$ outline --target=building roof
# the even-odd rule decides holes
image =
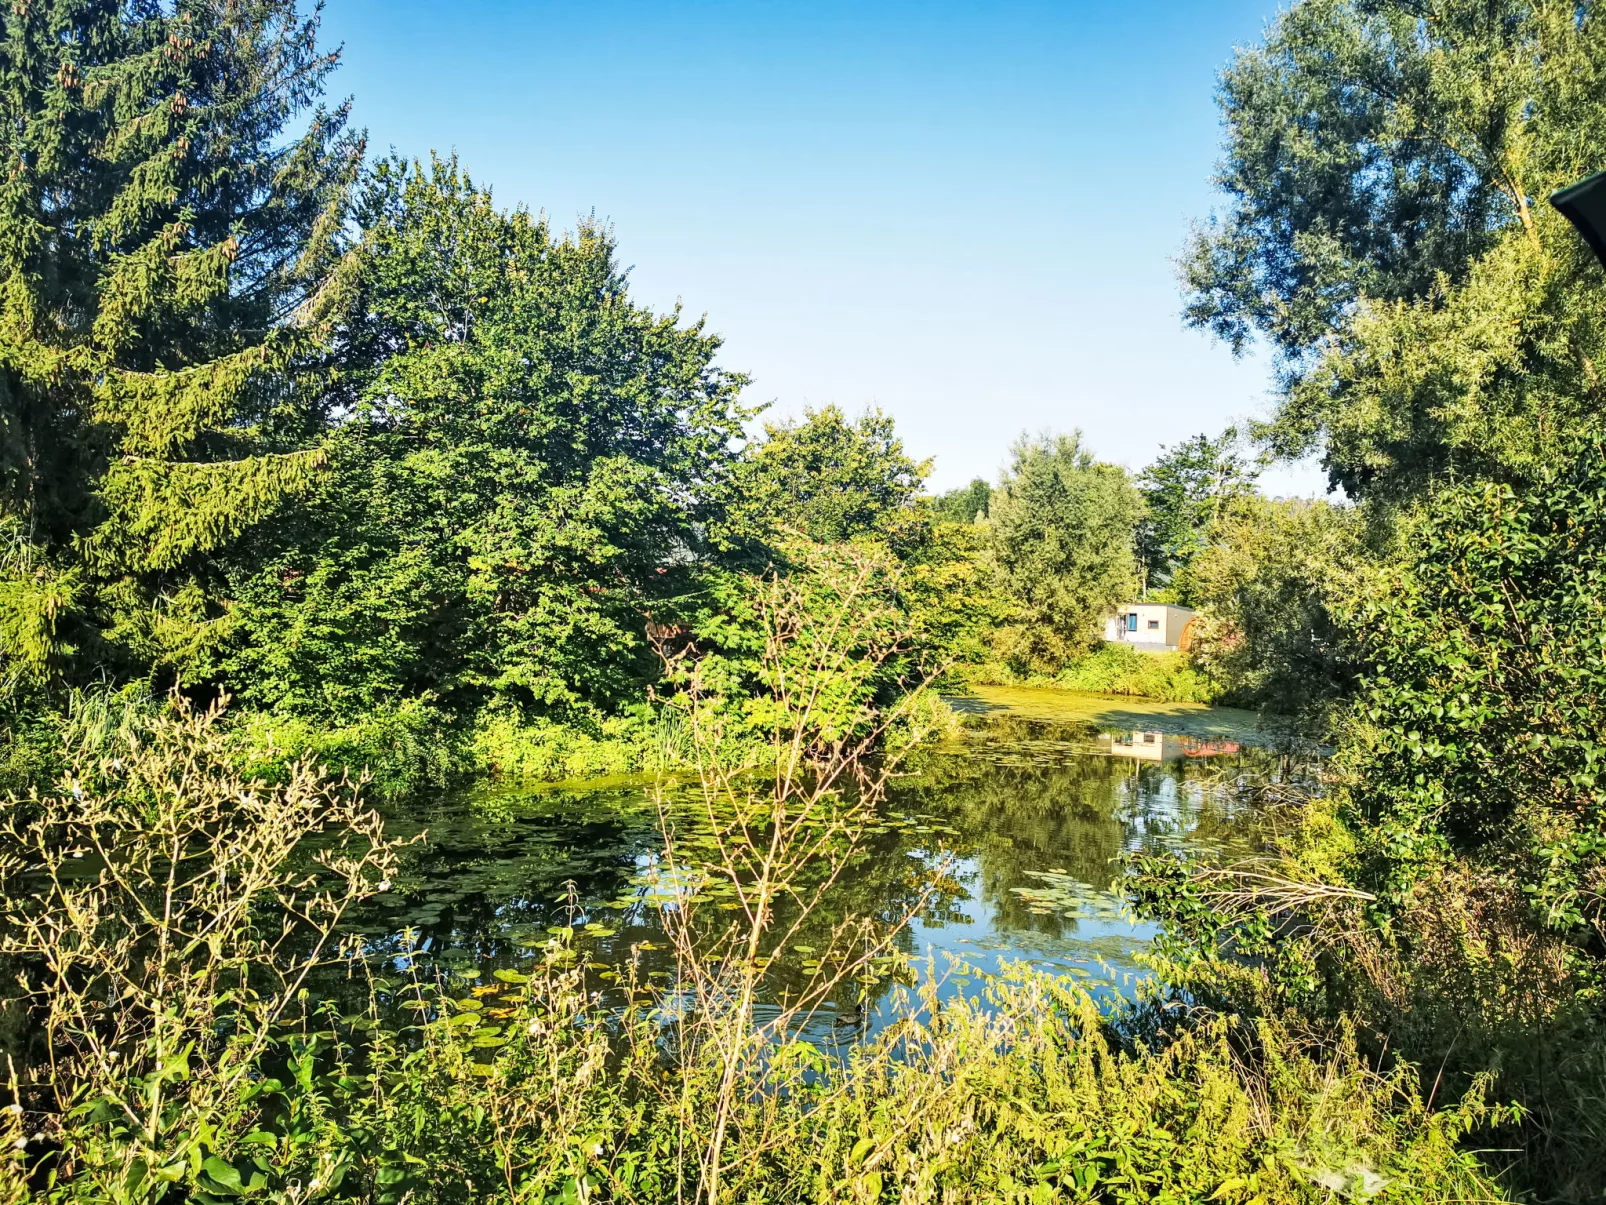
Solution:
[[[1123,605],[1118,609],[1124,611],[1144,608],[1153,609],[1163,609],[1191,614],[1196,613],[1194,609],[1173,604],[1169,604],[1149,602],[1131,602]]]

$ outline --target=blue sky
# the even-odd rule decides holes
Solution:
[[[748,398],[793,415],[807,404],[878,405],[894,415],[912,453],[936,458],[935,489],[995,475],[1019,432],[1080,427],[1100,456],[1140,468],[1161,446],[1268,408],[1269,373],[1263,359],[1237,361],[1202,334],[1183,329],[1173,264],[1189,226],[1214,203],[1208,179],[1220,147],[1213,80],[1235,46],[1257,40],[1275,0],[1214,0],[1197,3],[692,3],[328,0],[325,40],[346,45],[335,91],[352,93],[375,150],[456,152],[501,203],[545,211],[561,229],[590,213],[613,224],[636,297],[659,309],[680,302],[726,339],[721,362],[755,377]],[[1274,472],[1265,483],[1274,492],[1317,492],[1323,475],[1307,466]]]

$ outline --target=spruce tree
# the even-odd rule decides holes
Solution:
[[[316,47],[317,13],[302,15],[293,0],[15,0],[0,17],[0,552],[0,629],[7,687],[79,677],[163,672],[169,680],[202,674],[221,607],[212,587],[211,555],[305,486],[319,464],[315,399],[298,382],[334,288],[346,199],[364,153],[343,106],[327,109],[319,98],[336,58]]]

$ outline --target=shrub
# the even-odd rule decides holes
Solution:
[[[395,798],[425,786],[445,786],[462,767],[457,737],[443,714],[427,699],[408,699],[395,706],[374,711],[356,722],[333,726],[308,717],[246,710],[234,717],[230,727],[230,747],[246,772],[283,782],[297,762],[306,760],[326,766],[337,772],[368,779],[377,795]]]
[[[75,1198],[130,1202],[161,1202],[177,1184],[202,1198],[240,1191],[238,1153],[257,1121],[256,1086],[279,1041],[305,1017],[306,988],[313,969],[347,952],[339,928],[351,905],[386,886],[395,852],[349,782],[324,778],[305,760],[290,765],[283,786],[269,787],[240,775],[217,723],[218,709],[198,713],[177,702],[143,732],[122,731],[95,754],[78,754],[60,791],[8,802],[0,830],[1,950],[19,970],[18,985],[35,1012],[44,1049],[12,1087],[28,1116],[36,1177]],[[292,858],[314,836],[318,849]]]
[[[279,1182],[308,1184],[337,1175],[346,1194],[417,1202],[595,1200],[640,1203],[706,1199],[709,1120],[728,1108],[720,1200],[948,1203],[1081,1201],[1329,1202],[1339,1199],[1415,1202],[1505,1199],[1458,1141],[1492,1115],[1479,1091],[1437,1113],[1425,1106],[1414,1068],[1378,1075],[1343,1035],[1323,1045],[1266,1021],[1233,1038],[1234,1026],[1220,1019],[1180,1033],[1160,1048],[1127,1047],[1111,1037],[1099,1005],[1077,983],[1020,970],[992,980],[981,995],[939,998],[936,974],[897,1007],[897,1022],[841,1060],[806,1042],[774,1036],[762,1065],[745,1062],[727,1098],[728,1049],[716,1042],[664,1045],[671,989],[613,1017],[591,1009],[562,933],[547,946],[545,967],[525,982],[504,982],[472,994],[463,986],[411,983],[397,990],[425,1019],[410,1039],[382,1030],[363,1048],[334,1036],[323,1039],[323,1073],[274,1085],[283,1113],[316,1139],[295,1147]]]
[[[1140,697],[1168,702],[1212,702],[1219,692],[1216,684],[1196,666],[1186,652],[1148,653],[1118,645],[1106,645],[1069,666],[1053,680],[1055,685],[1078,691]]]

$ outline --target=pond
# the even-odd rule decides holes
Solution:
[[[1253,813],[1244,788],[1299,772],[1270,748],[1251,713],[1192,705],[1143,703],[1043,690],[983,689],[953,705],[967,717],[964,739],[921,753],[892,784],[859,853],[766,979],[771,991],[785,990],[842,916],[877,916],[894,926],[913,913],[895,939],[900,950],[945,976],[944,990],[964,990],[974,971],[995,972],[1006,959],[1082,979],[1101,993],[1130,994],[1142,973],[1134,958],[1154,936],[1153,927],[1131,916],[1113,889],[1121,855],[1134,850],[1178,849],[1206,859],[1235,856],[1253,849]],[[641,782],[476,791],[409,805],[388,817],[392,832],[427,835],[407,852],[403,871],[362,924],[404,966],[399,934],[410,929],[420,961],[454,978],[494,992],[498,973],[527,971],[555,928],[572,925],[590,985],[604,1001],[634,958],[639,982],[665,984],[675,965],[660,909],[645,880],[661,848],[657,807]],[[860,1020],[856,1032],[873,1030],[891,981],[846,988],[812,1024],[818,1035],[842,1034],[844,1017]]]

